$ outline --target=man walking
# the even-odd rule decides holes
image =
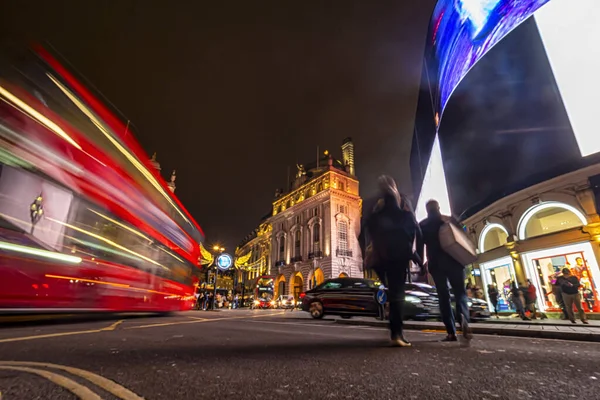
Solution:
[[[462,265],[443,250],[439,238],[440,228],[448,222],[457,224],[451,217],[443,216],[440,211],[439,203],[431,199],[426,205],[428,217],[420,223],[422,239],[417,242],[417,253],[422,257],[425,246],[427,255],[429,272],[434,280],[438,295],[442,317],[448,336],[442,341],[449,342],[457,341],[455,322],[455,318],[453,314],[449,289],[449,284],[453,291],[456,304],[456,315],[461,324],[463,337],[467,340],[472,340],[472,334],[469,324],[469,312],[466,293],[465,283],[464,266]]]
[[[566,311],[571,322],[574,324],[576,323],[573,311],[573,305],[575,305],[578,311],[580,319],[584,324],[588,324],[587,318],[581,303],[581,297],[579,292],[580,282],[578,278],[571,274],[570,268],[563,268],[562,271],[563,275],[557,279],[561,287],[563,300],[565,304]]]
[[[380,192],[376,205],[369,214],[364,217],[359,241],[364,260],[367,268],[373,268],[387,288],[390,308],[390,333],[393,344],[400,347],[408,347],[412,344],[403,337],[403,309],[405,297],[405,284],[410,261],[414,259],[413,247],[416,237],[420,237],[418,225],[415,217],[399,194],[395,181],[390,177],[385,175],[380,177],[378,181]],[[370,251],[367,250],[367,242],[370,242]]]

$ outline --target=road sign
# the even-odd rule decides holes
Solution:
[[[223,271],[227,271],[233,264],[232,258],[229,254],[223,253],[217,258],[216,264],[219,269]]]
[[[385,291],[386,290],[380,289],[377,293],[376,297],[379,304],[384,305],[387,301],[387,295]]]

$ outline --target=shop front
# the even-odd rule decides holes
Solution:
[[[581,284],[580,292],[584,309],[588,312],[600,312],[599,294],[598,290],[600,282],[600,272],[597,261],[590,241],[524,253],[521,255],[527,276],[538,290],[538,308],[543,311],[560,311],[555,283],[563,268],[569,268],[572,274],[579,277]]]
[[[493,284],[497,289],[499,294],[498,299],[498,311],[503,312],[514,311],[515,309],[510,299],[510,290],[511,282],[516,280],[515,267],[512,259],[509,255],[501,258],[483,263],[480,264],[481,277],[484,285],[483,290],[491,310],[495,309],[494,308],[489,299],[488,290],[490,284]]]

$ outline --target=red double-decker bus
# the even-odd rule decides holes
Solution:
[[[45,49],[23,51],[1,51],[0,56],[0,312],[101,311],[172,311],[189,309],[194,301],[192,270],[198,267],[199,244],[203,239],[202,230],[177,199],[151,164],[147,155],[133,137],[128,126]]]

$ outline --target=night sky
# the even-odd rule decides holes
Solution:
[[[208,243],[224,243],[231,251],[270,209],[275,188],[285,187],[288,165],[293,177],[296,162],[307,163],[315,159],[317,146],[339,156],[341,141],[349,135],[354,138],[356,167],[363,198],[373,193],[376,175],[387,172],[397,178],[401,189],[410,193],[408,161],[425,36],[434,1],[268,1],[161,1],[143,0],[0,1],[1,36],[47,41],[134,123],[137,138],[149,154],[157,151],[165,179],[177,169],[177,195],[204,229]]]

